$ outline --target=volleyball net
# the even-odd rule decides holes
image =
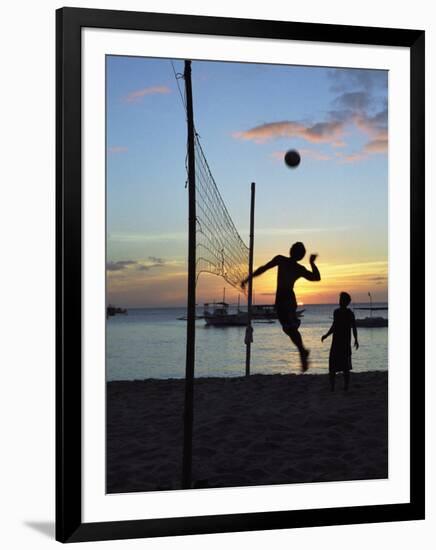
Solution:
[[[203,271],[222,277],[229,284],[241,292],[241,282],[248,276],[249,264],[249,249],[242,239],[230,215],[213,176],[201,145],[198,133],[194,130],[195,183],[196,207],[196,282]],[[184,73],[177,72],[172,59],[171,64],[184,112],[187,117],[187,107],[186,90],[182,90],[179,81],[185,77]]]
[[[197,282],[199,275],[203,272],[211,273],[222,277],[229,284],[241,292],[241,282],[248,277],[249,249],[242,239],[228,211],[209,166],[197,133],[195,138],[196,211],[196,266]]]

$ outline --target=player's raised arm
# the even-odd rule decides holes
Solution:
[[[312,254],[310,257],[310,261],[311,269],[313,270],[309,271],[305,267],[300,275],[310,281],[319,281],[321,280],[321,276],[319,271],[318,268],[315,263],[317,256],[317,254]]]
[[[252,275],[252,279],[262,274],[272,268],[278,266],[279,262],[282,257],[283,256],[277,255],[279,256],[276,256],[270,261],[262,266],[261,266],[254,271]],[[250,279],[250,277],[245,278],[241,283],[241,287],[244,288],[246,284]]]

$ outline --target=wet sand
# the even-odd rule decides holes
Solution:
[[[193,442],[193,473],[194,487],[202,488],[386,478],[388,474],[388,377],[387,372],[351,373],[351,385],[348,392],[342,391],[342,374],[337,374],[336,393],[330,393],[327,375],[254,375],[248,378],[200,378],[195,381],[194,437]],[[180,489],[183,435],[184,380],[146,380],[107,383],[107,489],[108,493]]]

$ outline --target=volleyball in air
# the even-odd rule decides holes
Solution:
[[[301,158],[299,153],[295,150],[288,150],[284,156],[284,160],[286,165],[291,168],[295,168],[300,164]]]

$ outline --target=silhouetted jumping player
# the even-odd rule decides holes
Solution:
[[[320,281],[321,277],[315,262],[318,254],[312,254],[310,257],[310,263],[312,271],[307,270],[305,267],[298,263],[305,256],[306,250],[302,242],[295,242],[291,248],[289,257],[281,255],[275,256],[271,261],[255,270],[252,276],[253,278],[262,274],[271,268],[278,267],[276,296],[275,303],[278,318],[284,332],[288,335],[299,351],[301,360],[301,366],[303,371],[308,370],[308,359],[309,351],[304,347],[301,335],[298,330],[301,323],[297,316],[297,302],[294,290],[294,284],[300,278],[304,278],[310,281]],[[249,277],[242,282],[242,288],[248,282]]]
[[[333,322],[328,332],[321,337],[322,343],[329,335],[333,334],[332,343],[329,358],[329,374],[331,391],[335,390],[335,378],[336,372],[343,371],[344,381],[344,390],[348,390],[350,375],[350,370],[352,369],[351,354],[351,329],[353,332],[355,349],[357,350],[359,347],[354,313],[347,307],[351,301],[351,296],[345,292],[340,292],[339,303],[340,307],[335,310]]]

